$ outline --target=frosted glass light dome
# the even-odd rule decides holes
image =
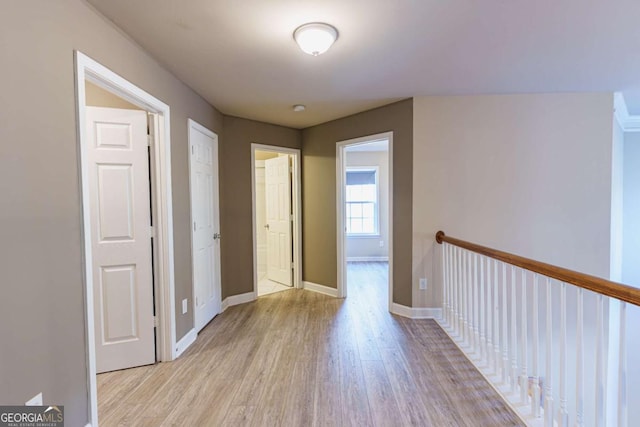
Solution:
[[[310,55],[317,56],[327,51],[338,37],[338,32],[335,27],[325,23],[308,23],[297,28],[294,32],[294,38],[301,50]]]

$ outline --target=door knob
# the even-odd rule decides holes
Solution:
[[[264,228],[268,230],[270,228],[269,224],[265,224],[267,225],[264,225]]]

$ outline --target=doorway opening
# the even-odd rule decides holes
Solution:
[[[178,350],[175,339],[174,285],[170,158],[170,110],[168,106],[85,55],[75,51],[78,137],[82,203],[82,227],[85,293],[85,320],[89,399],[89,420],[91,425],[98,425],[97,373],[175,359]]]
[[[338,297],[346,297],[348,292],[354,293],[391,308],[392,300],[392,218],[392,132],[339,142],[337,146],[337,186],[338,272]]]
[[[254,293],[255,297],[301,287],[301,235],[300,150],[256,144],[252,144],[251,158],[252,172],[254,283]]]

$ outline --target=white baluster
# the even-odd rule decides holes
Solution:
[[[516,267],[512,266],[511,275],[511,344],[511,391],[515,393],[517,385],[517,351],[518,347],[517,340],[517,298],[516,275]]]
[[[491,284],[493,281],[491,275],[491,261],[487,259],[487,307],[488,305],[487,314],[487,364],[489,367],[493,366],[493,342],[494,338],[492,329],[491,325],[493,324],[493,315],[492,317],[493,310],[491,310]]]
[[[494,270],[494,282],[492,286],[494,290],[493,295],[493,309],[494,313],[493,317],[494,323],[493,321],[494,352],[494,371],[497,375],[499,371],[500,367],[500,338],[499,325],[500,321],[499,298],[499,285],[498,268],[498,264],[497,260],[493,260]]]
[[[584,371],[583,367],[584,353],[584,306],[583,289],[578,287],[577,294],[576,344],[576,419],[575,426],[579,427],[583,425],[583,413],[584,407],[583,403],[584,399],[583,380]]]
[[[539,328],[538,320],[539,292],[538,286],[539,284],[539,277],[537,273],[534,276],[532,307],[532,371],[533,382],[531,404],[532,406],[532,414],[535,418],[540,417],[540,395],[538,363]]]
[[[482,360],[482,345],[479,332],[480,326],[479,301],[480,297],[479,292],[478,267],[478,255],[474,253],[473,258],[473,271],[474,299],[475,324],[474,333],[474,340],[476,344],[476,351],[479,355],[479,360]]]
[[[463,288],[463,297],[464,305],[463,309],[464,327],[464,338],[463,342],[466,346],[470,343],[469,328],[469,287],[467,271],[467,251],[463,249],[462,254],[462,266]]]
[[[452,311],[453,311],[452,318],[452,322],[454,326],[454,333],[459,337],[460,332],[459,325],[459,306],[460,302],[459,289],[458,264],[457,255],[457,248],[453,245],[451,249],[452,253],[452,264],[453,287],[454,299]]]
[[[484,257],[480,257],[480,274],[479,278],[480,282],[480,337],[481,357],[481,361],[484,362],[486,361],[486,329],[485,306],[485,288],[484,265]]]
[[[453,268],[452,245],[447,244],[448,273],[449,279],[449,298],[448,317],[448,321],[449,327],[453,328],[454,324],[454,313],[453,309],[454,305],[454,299],[455,295],[454,291],[455,285],[455,279],[453,275]]]
[[[604,353],[604,348],[605,344],[604,339],[604,329],[603,325],[604,317],[604,296],[598,293],[597,300],[596,351],[596,413],[595,426],[605,426],[605,397],[606,371],[604,365],[605,358]]]
[[[472,351],[474,350],[474,328],[473,305],[473,286],[471,274],[471,252],[467,252],[467,259],[466,270],[468,299],[467,315],[469,320],[468,329],[469,345]]]
[[[627,375],[626,339],[626,302],[622,301],[620,303],[620,336],[619,361],[618,406],[618,422],[620,427],[627,427],[628,422],[627,407],[627,389],[626,385]]]
[[[462,291],[463,287],[461,270],[462,272],[461,252],[461,248],[456,248],[456,271],[457,293],[457,305],[458,327],[458,335],[461,339],[463,343],[464,339],[464,327],[463,312],[462,310],[463,306],[463,295]]]
[[[561,283],[560,306],[560,347],[559,356],[560,360],[559,397],[558,427],[568,427],[567,393],[567,388],[566,384],[567,380],[567,372],[568,370],[566,354],[567,350],[567,327],[566,304],[566,283]]]
[[[527,337],[528,337],[527,330],[527,298],[526,275],[526,270],[522,269],[522,281],[521,304],[520,310],[521,314],[521,335],[520,339],[521,349],[521,364],[520,387],[520,394],[521,402],[527,403],[528,399],[528,376]]]
[[[552,313],[553,309],[552,296],[551,279],[547,277],[546,282],[546,343],[545,350],[546,358],[545,391],[544,414],[544,427],[553,427],[554,423],[553,399],[552,388],[552,375],[553,365],[552,367],[553,356],[552,341],[553,343]]]
[[[507,264],[502,262],[501,264],[502,268],[502,338],[503,336],[502,343],[503,350],[502,359],[502,383],[507,385],[508,379],[509,368],[508,345],[508,315],[507,292]]]
[[[455,316],[456,293],[455,292],[456,287],[455,268],[454,247],[450,245],[449,248],[449,256],[450,264],[449,266],[451,278],[451,296],[450,319],[450,323],[455,332],[455,324],[457,320]]]
[[[447,323],[448,299],[448,281],[446,259],[446,243],[442,243],[442,276],[443,290],[442,313],[443,321],[446,325]]]
[[[459,318],[459,335],[463,343],[465,338],[464,331],[464,283],[462,258],[462,249],[458,247],[458,278],[459,288],[458,292],[459,304],[458,310]]]

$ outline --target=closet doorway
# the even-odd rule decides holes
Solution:
[[[253,202],[254,291],[256,297],[300,287],[301,281],[300,257],[301,243],[300,210],[301,205],[300,190],[300,152],[296,149],[288,149],[280,147],[252,144],[252,180]]]

